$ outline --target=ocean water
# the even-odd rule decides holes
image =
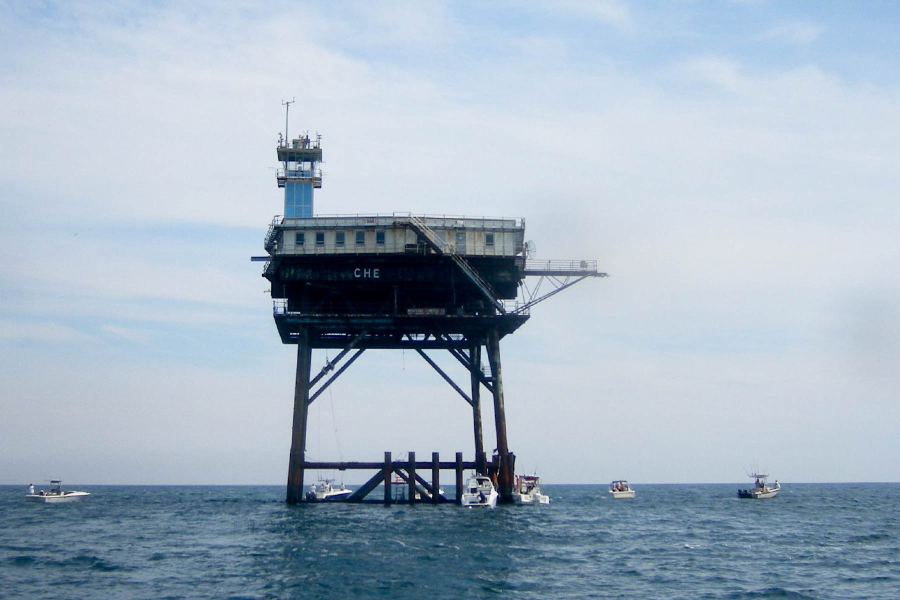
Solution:
[[[750,599],[772,598],[849,599],[900,599],[900,484],[785,484],[776,499],[758,501],[736,499],[736,485],[638,485],[635,500],[611,500],[602,485],[545,486],[553,501],[550,506],[501,506],[494,510],[464,509],[455,505],[376,505],[312,504],[289,507],[283,503],[284,487],[122,486],[68,486],[93,493],[82,503],[47,505],[24,502],[25,486],[0,486],[0,598],[218,598],[425,598],[430,599],[507,598]]]

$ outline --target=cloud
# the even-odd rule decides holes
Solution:
[[[185,449],[203,456],[177,474],[181,482],[239,454],[277,463],[271,479],[279,481],[289,435],[295,348],[279,344],[259,263],[249,263],[283,200],[274,180],[275,141],[284,121],[283,99],[292,98],[291,131],[323,132],[325,184],[315,197],[319,214],[411,212],[524,217],[541,259],[596,259],[611,278],[584,282],[536,307],[530,321],[503,345],[511,443],[525,465],[539,457],[554,481],[592,481],[613,463],[639,481],[741,478],[748,460],[795,470],[799,477],[896,478],[887,462],[865,476],[827,446],[843,426],[876,434],[844,439],[847,457],[864,458],[867,447],[895,456],[897,415],[885,408],[896,380],[886,372],[896,357],[896,284],[889,277],[900,269],[897,161],[900,144],[897,82],[887,73],[864,84],[849,82],[829,65],[814,43],[836,27],[835,21],[787,21],[774,3],[756,8],[777,25],[745,47],[758,29],[752,23],[722,35],[705,32],[691,2],[648,15],[625,4],[565,2],[494,12],[449,4],[332,7],[317,3],[298,11],[254,3],[126,8],[107,16],[103,4],[80,3],[57,20],[16,17],[2,25],[11,36],[0,86],[0,210],[0,330],[3,388],[21,390],[3,398],[4,427],[25,432],[38,409],[49,408],[61,433],[72,423],[102,437],[93,451],[111,481],[133,471],[100,456],[137,422],[185,407],[191,418],[174,426],[157,417],[134,453],[157,482],[172,477],[155,455]],[[471,441],[467,410],[432,372],[422,377],[400,358],[365,356],[334,388],[335,411],[372,416],[341,431],[348,457],[367,459],[385,449],[378,435],[424,397],[431,401],[421,432],[448,422],[447,439],[415,438],[419,451],[453,452]],[[780,440],[772,447],[734,445],[763,414]],[[598,434],[614,423],[642,441],[625,451]],[[584,37],[598,28],[631,34],[627,44]],[[592,464],[571,466],[572,439],[583,440]],[[192,439],[211,402],[219,402],[214,422]],[[219,477],[254,478],[251,460]],[[394,399],[381,421],[372,405],[381,397]],[[77,408],[58,399],[69,392],[82,399]],[[57,383],[45,381],[48,369],[64,374]],[[645,16],[667,33],[646,31]],[[270,410],[249,415],[262,397]],[[811,464],[812,453],[830,457],[826,464]],[[853,412],[862,393],[868,404]],[[547,413],[548,397],[560,411]]]
[[[778,41],[791,44],[804,45],[808,45],[820,39],[826,30],[825,27],[819,24],[795,21],[796,22],[782,22],[771,27],[757,36],[757,40],[766,41]]]
[[[633,26],[633,19],[628,5],[618,0],[564,0],[556,2],[551,2],[548,8],[590,18],[602,23],[610,25],[624,31],[630,30]]]
[[[56,344],[61,344],[77,342],[82,343],[93,341],[92,337],[70,326],[49,320],[41,321],[28,320],[6,317],[8,318],[0,318],[0,341],[5,343],[38,342]]]
[[[104,332],[133,343],[137,344],[146,345],[152,339],[153,333],[150,331],[123,327],[112,325],[103,325],[99,328]]]
[[[740,93],[746,90],[747,84],[741,72],[741,67],[735,60],[719,57],[698,57],[677,65],[672,71],[678,78],[688,82],[695,82],[708,84],[733,93]]]

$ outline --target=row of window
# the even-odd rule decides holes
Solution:
[[[335,246],[346,246],[346,232],[342,231],[335,231]],[[305,232],[295,232],[295,246],[304,246],[306,242]],[[457,247],[464,247],[466,243],[466,232],[456,232],[456,242]],[[355,244],[359,246],[365,245],[365,231],[355,231]],[[315,246],[325,246],[325,232],[315,232]],[[385,245],[385,231],[376,231],[376,245]],[[485,233],[485,246],[490,247],[494,246],[494,233]],[[418,243],[424,243],[424,240],[420,239]]]

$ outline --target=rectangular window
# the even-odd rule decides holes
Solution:
[[[492,233],[486,233],[485,236],[485,245],[488,247],[493,247],[494,245],[494,234]]]
[[[305,233],[303,232],[296,232],[295,237],[295,246],[300,247],[304,246],[305,242]]]
[[[376,244],[380,245],[384,245],[385,243],[385,232],[383,231],[377,231],[376,234]]]
[[[338,246],[344,246],[345,244],[345,232],[343,231],[337,231],[335,234],[335,245]]]
[[[365,243],[365,232],[363,231],[356,231],[355,236],[355,241],[356,245],[364,245]]]
[[[324,246],[325,242],[325,236],[324,232],[316,232],[316,246]]]

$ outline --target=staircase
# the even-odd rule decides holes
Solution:
[[[506,313],[503,303],[489,285],[465,259],[457,253],[455,247],[443,241],[423,220],[418,217],[410,215],[408,223],[411,228],[425,239],[428,246],[432,248],[436,253],[450,257],[470,280],[476,285],[483,294],[497,309],[502,315]]]

